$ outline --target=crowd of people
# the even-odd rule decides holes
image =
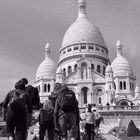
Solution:
[[[59,83],[56,83],[54,89],[54,90],[47,100],[43,103],[43,107],[39,108],[39,113],[35,121],[35,122],[39,122],[39,140],[44,140],[45,136],[48,140],[65,140],[69,139],[74,140],[94,140],[94,139],[99,132],[99,128],[100,122],[104,120],[103,119],[96,109],[91,107],[93,106],[91,104],[87,105],[85,110],[81,113],[79,112],[78,103],[78,102],[75,96],[75,93],[66,86]],[[15,89],[11,91],[7,94],[3,103],[3,111],[4,121],[6,121],[7,131],[7,136],[9,140],[26,140],[28,135],[27,131],[32,122],[33,104],[34,91],[35,91],[33,87],[30,85],[28,85],[28,80],[25,78],[20,79],[15,85]],[[38,105],[39,104],[39,100],[37,100]]]

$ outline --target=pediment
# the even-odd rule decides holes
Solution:
[[[77,71],[74,72],[65,78],[64,82],[67,84],[71,83],[75,84],[77,80]]]
[[[92,75],[93,82],[98,83],[102,82],[105,83],[106,81],[105,82],[105,77],[98,73],[94,71],[93,70],[91,75]]]
[[[105,82],[105,77],[100,74],[96,73],[97,72],[93,72],[92,71],[91,76],[89,79],[88,77],[86,81],[88,82],[89,81],[93,81],[93,83],[105,83],[106,81]],[[76,84],[77,80],[77,71],[76,71],[74,72],[67,77],[66,77],[64,81],[65,81],[66,84],[71,84],[69,83]]]
[[[88,58],[84,57],[83,57],[77,61],[77,63],[81,63],[86,62],[87,63],[91,63],[91,62]]]

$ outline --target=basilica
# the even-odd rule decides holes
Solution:
[[[39,66],[36,73],[36,78],[34,82],[34,86],[38,87],[41,102],[45,101],[54,89],[55,83],[59,83],[66,84],[70,89],[74,91],[78,100],[80,107],[83,107],[87,104],[94,104],[98,106],[106,106],[106,104],[115,105],[140,105],[140,91],[138,86],[136,82],[136,77],[130,63],[123,54],[123,46],[120,41],[116,41],[116,58],[111,62],[109,59],[109,52],[108,48],[105,43],[103,36],[98,27],[89,21],[86,11],[86,0],[78,0],[78,16],[74,23],[68,28],[64,36],[60,49],[59,60],[56,64],[53,60],[50,55],[50,47],[49,43],[46,44],[45,49],[45,58],[43,62]]]

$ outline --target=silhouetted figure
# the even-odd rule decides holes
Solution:
[[[26,140],[27,128],[27,111],[28,113],[32,113],[32,111],[31,102],[29,96],[25,90],[25,84],[23,80],[19,80],[15,85],[15,89],[9,92],[6,97],[3,103],[4,111],[4,120],[6,121],[7,129],[7,133],[9,140],[13,140],[15,137],[15,140]],[[16,134],[13,133],[16,132]],[[27,79],[26,82],[27,84]]]
[[[56,100],[55,107],[55,114],[54,118],[55,126],[56,131],[57,131],[61,132],[62,140],[66,140],[68,135],[67,134],[68,129],[70,133],[69,134],[69,138],[70,136],[71,140],[75,140],[77,135],[77,113],[79,118],[79,114],[78,103],[75,96],[75,93],[67,88],[66,86],[63,86],[59,92],[59,94]]]
[[[46,133],[47,130],[48,134],[47,132],[48,136],[48,140],[54,140],[54,110],[52,105],[52,101],[48,100],[46,100],[43,105],[43,107],[40,111],[38,118],[40,127],[39,128],[39,140],[44,140],[44,137]]]

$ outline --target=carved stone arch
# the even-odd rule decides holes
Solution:
[[[66,77],[66,68],[64,68],[63,71],[64,77]]]
[[[100,73],[101,73],[101,65],[99,63],[97,66],[97,72]]]
[[[81,101],[83,105],[88,103],[88,92],[89,88],[85,86],[86,87],[82,87],[81,90]]]
[[[74,72],[78,70],[77,69],[78,65],[76,64],[74,64],[73,68]]]
[[[69,75],[72,73],[72,66],[70,64],[67,69],[68,76]]]
[[[95,92],[96,90],[96,95],[100,95],[101,96],[102,95],[104,90],[103,91],[102,87],[100,87],[96,88]]]
[[[98,105],[102,105],[103,103],[103,93],[104,91],[102,87],[97,87],[95,91],[96,95],[96,104]]]
[[[77,60],[77,64],[78,68],[80,68],[82,63],[86,63],[88,68],[90,67],[91,69],[91,61],[84,57],[78,61]]]
[[[131,100],[127,98],[128,99],[124,98],[123,98],[119,100],[115,103],[118,105],[126,106],[130,106],[132,102],[133,103],[133,101],[131,101]]]

